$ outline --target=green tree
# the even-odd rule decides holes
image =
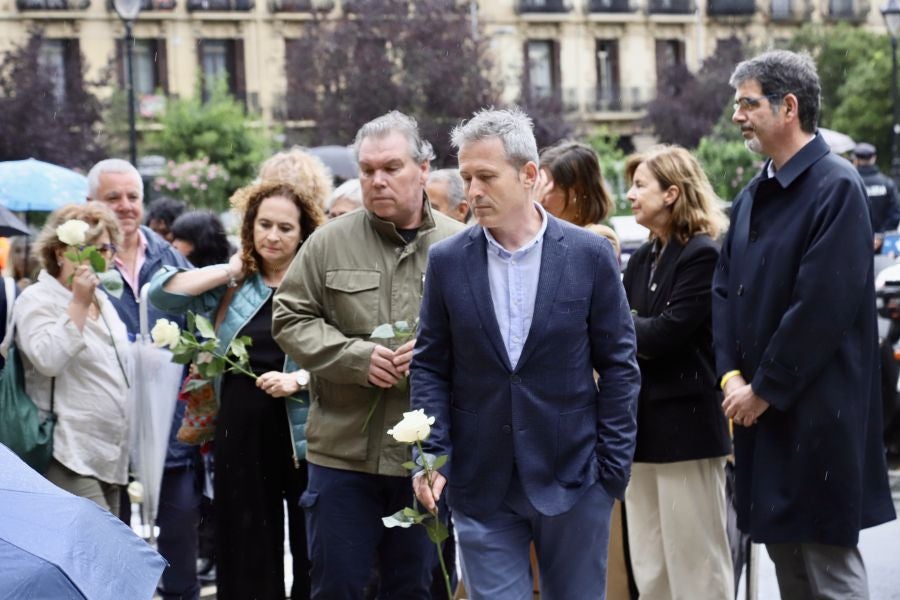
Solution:
[[[203,102],[199,86],[191,98],[170,100],[160,120],[163,130],[150,136],[150,143],[169,159],[177,163],[208,158],[210,164],[223,166],[230,175],[226,192],[229,196],[235,190],[251,181],[255,177],[258,166],[273,150],[272,134],[258,125],[258,120],[245,113],[244,107],[229,94],[226,80],[220,78],[208,100]],[[221,204],[222,209],[226,206],[228,197],[223,197]]]
[[[625,197],[626,191],[624,176],[624,168],[625,154],[622,149],[618,147],[619,136],[611,133],[603,127],[586,141],[598,155],[602,176],[607,185],[615,204],[614,215],[631,213],[630,204]]]
[[[891,82],[890,38],[886,35],[878,34],[842,23],[836,26],[827,27],[808,25],[801,29],[789,44],[789,49],[809,52],[816,60],[822,91],[822,106],[819,125],[846,133],[858,141],[868,141],[877,147],[881,165],[886,168],[890,160],[892,119],[890,86]]]
[[[763,162],[762,157],[747,149],[737,126],[730,122],[731,113],[730,109],[726,109],[710,135],[702,138],[695,152],[717,195],[723,200],[731,202],[739,191],[759,172]]]

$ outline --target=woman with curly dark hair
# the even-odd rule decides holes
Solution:
[[[298,403],[293,397],[305,395],[305,374],[285,355],[271,336],[273,294],[303,241],[326,219],[320,207],[330,191],[315,184],[304,187],[277,181],[259,183],[237,190],[231,203],[243,216],[241,228],[241,250],[226,263],[189,271],[167,268],[152,279],[150,301],[167,312],[193,311],[217,316],[220,352],[237,336],[249,336],[254,340],[249,350],[251,368],[258,377],[256,382],[244,375],[227,373],[214,382],[219,403],[214,446],[215,473],[217,597],[224,599],[284,599],[283,546],[283,503],[287,503],[294,580],[291,599],[309,598],[309,573],[303,512],[298,503],[307,479],[304,431],[308,402]]]

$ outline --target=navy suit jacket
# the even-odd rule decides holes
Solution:
[[[518,365],[511,366],[495,315],[489,286],[485,237],[482,227],[474,226],[433,246],[429,255],[417,340],[411,370],[411,400],[414,409],[421,408],[436,420],[424,451],[450,458],[441,471],[447,478],[447,499],[452,508],[477,519],[488,516],[502,504],[515,466],[528,499],[541,514],[552,516],[567,512],[591,485],[600,480],[608,494],[621,498],[629,478],[636,436],[636,402],[640,386],[633,323],[612,248],[606,239],[548,216],[533,320]]]

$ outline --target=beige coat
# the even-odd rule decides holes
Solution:
[[[273,334],[286,353],[311,373],[311,402],[307,425],[307,459],[315,465],[383,475],[404,476],[409,473],[400,465],[409,459],[409,449],[385,434],[409,409],[408,387],[405,383],[383,391],[368,384],[368,368],[375,343],[368,338],[377,325],[404,320],[413,323],[418,315],[429,247],[463,228],[461,224],[441,214],[432,212],[428,201],[423,202],[424,221],[415,239],[406,244],[393,225],[364,210],[351,212],[321,227],[304,243],[276,293],[273,308]],[[366,420],[371,408],[374,412],[367,426]]]

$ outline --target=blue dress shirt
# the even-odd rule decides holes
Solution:
[[[487,268],[491,295],[495,314],[510,363],[515,369],[532,323],[540,270],[543,240],[547,225],[547,214],[539,204],[534,204],[541,216],[542,224],[535,237],[514,252],[510,253],[500,245],[486,228],[483,229],[487,240]]]

